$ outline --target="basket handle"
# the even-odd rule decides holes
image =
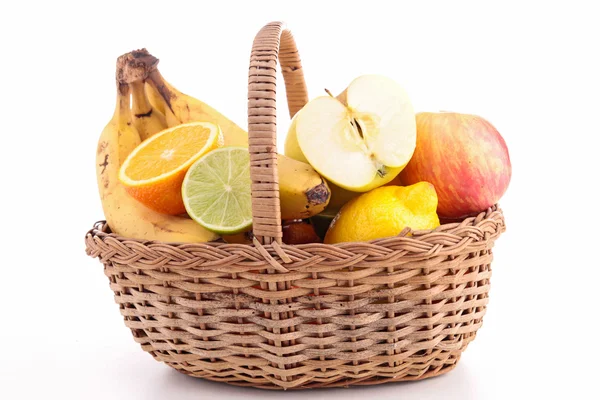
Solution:
[[[277,60],[280,63],[285,85],[290,119],[308,102],[308,95],[297,47],[291,32],[285,28],[283,22],[271,22],[263,27],[254,38],[250,61],[248,87],[248,124],[253,225],[253,235],[262,244],[281,243],[282,235],[277,162],[276,127],[276,84]]]

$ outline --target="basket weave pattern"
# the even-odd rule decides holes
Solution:
[[[239,385],[273,389],[366,385],[395,381],[420,379],[441,374],[453,368],[481,325],[488,300],[492,243],[505,229],[502,212],[496,207],[459,222],[443,225],[433,231],[403,232],[399,236],[362,243],[287,245],[282,243],[277,180],[275,128],[275,78],[278,55],[286,85],[290,115],[294,115],[308,100],[298,53],[292,35],[278,23],[271,23],[260,31],[254,43],[249,78],[249,125],[255,245],[217,243],[171,244],[130,239],[112,234],[104,222],[97,223],[86,235],[87,254],[101,260],[125,322],[142,348],[155,358],[188,375]]]

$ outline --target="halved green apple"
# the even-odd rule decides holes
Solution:
[[[413,155],[416,144],[416,126],[414,110],[408,95],[400,85],[391,79],[378,75],[363,75],[352,81],[345,91],[336,98],[329,96],[321,96],[310,101],[295,117],[291,127],[300,151],[305,158],[324,178],[345,189],[357,192],[365,192],[389,182],[397,176]],[[294,149],[294,137],[286,139],[286,154]]]

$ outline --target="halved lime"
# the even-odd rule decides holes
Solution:
[[[217,149],[210,152],[200,158],[191,166],[187,172],[182,185],[182,196],[186,210],[190,217],[208,230],[221,234],[234,234],[248,230],[252,223],[251,196],[251,186],[248,149],[244,147],[231,146]]]

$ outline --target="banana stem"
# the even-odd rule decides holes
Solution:
[[[171,99],[175,97],[169,86],[158,70],[157,67],[159,60],[153,56],[145,49],[131,51],[119,57],[117,63],[117,80],[122,83],[127,83],[132,85],[134,100],[134,114],[144,114],[151,111],[151,104],[148,99],[144,94],[143,84],[147,83],[155,89],[164,100],[167,106],[171,109]]]
[[[145,48],[140,50],[135,50],[120,56],[117,62],[118,67],[117,76],[118,81],[122,83],[131,83],[137,81],[144,81],[152,71],[156,69],[159,61],[156,57],[152,56]]]

